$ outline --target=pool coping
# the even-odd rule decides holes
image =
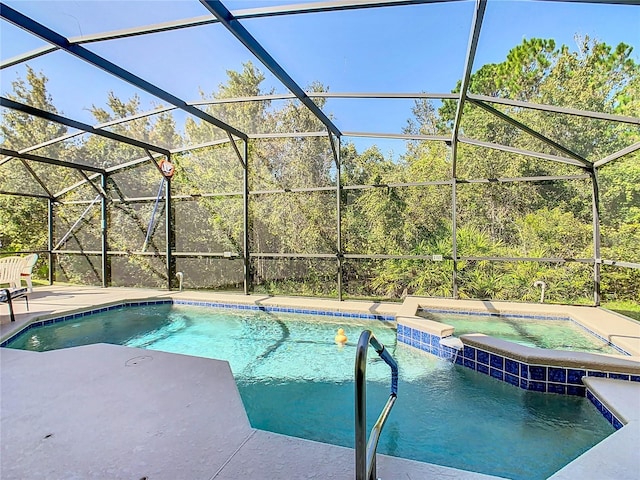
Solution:
[[[278,304],[264,305],[249,304],[225,301],[205,301],[168,297],[149,297],[142,299],[134,299],[118,301],[87,308],[73,310],[62,314],[42,316],[33,318],[27,323],[22,325],[20,329],[13,331],[0,339],[0,347],[5,347],[10,342],[34,328],[68,321],[110,311],[114,311],[125,308],[158,305],[170,305],[189,306],[235,310],[245,310],[257,312],[270,312],[307,315],[330,316],[337,318],[370,320],[395,322],[395,316],[373,313],[363,313],[355,311],[325,310],[315,308],[298,308],[287,305],[283,306]]]
[[[104,294],[105,300],[94,302],[84,302],[79,305],[69,306],[58,303],[54,304],[42,303],[47,307],[45,311],[32,308],[28,312],[23,305],[14,306],[16,313],[16,321],[10,324],[4,314],[0,316],[0,342],[4,342],[29,325],[38,322],[81,314],[90,311],[99,311],[125,304],[143,304],[151,302],[174,302],[195,305],[223,307],[230,304],[256,309],[275,310],[290,313],[314,313],[331,312],[337,316],[364,318],[376,317],[382,320],[394,321],[398,304],[362,301],[347,301],[339,302],[335,300],[300,297],[274,297],[263,295],[246,295],[235,293],[224,293],[193,291],[185,291],[181,292],[127,288],[115,288],[103,289],[95,287],[77,287],[56,286],[35,288],[33,293],[46,299],[47,291],[61,292],[66,293],[76,291],[87,293]],[[29,303],[31,307],[39,307],[38,300],[30,297]]]

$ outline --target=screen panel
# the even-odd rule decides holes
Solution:
[[[431,185],[427,186],[389,188],[385,187],[343,191],[344,202],[342,211],[343,247],[346,253],[367,254],[420,255],[433,254],[451,254],[451,185]]]
[[[414,295],[443,297],[452,295],[452,282],[453,262],[449,260],[438,261],[414,259],[345,259],[343,267],[343,293],[346,298],[361,299],[375,299],[385,301],[401,301],[408,295]]]
[[[97,251],[101,250],[101,215],[100,200],[94,202],[90,201],[80,204],[65,204],[59,205],[54,208],[54,239],[53,237],[54,250],[78,250]]]
[[[176,260],[176,270],[183,273],[183,289],[199,289],[216,290],[228,292],[229,291],[238,293],[244,291],[244,280],[243,259],[238,259],[216,258],[206,257],[188,258],[178,257]]]
[[[301,192],[255,195],[250,196],[250,220],[251,228],[250,235],[251,251],[262,253],[336,253],[337,230],[336,209],[336,199],[334,191],[322,192]]]
[[[99,255],[82,253],[84,254],[57,254],[55,257],[54,281],[59,282],[91,286],[98,286],[102,285],[101,265],[101,256]]]
[[[252,258],[251,263],[253,293],[261,293],[273,295],[310,296],[337,297],[337,274],[338,270],[337,259],[328,259],[306,258],[301,259],[287,258]]]
[[[141,255],[129,254],[131,255],[110,255],[109,259],[111,271],[111,285],[118,287],[135,287],[158,288],[166,288],[167,282],[167,272],[165,258],[164,256]]]
[[[559,258],[593,258],[592,188],[588,179],[564,181],[460,184],[457,189],[457,224],[458,256],[481,256]]]
[[[458,292],[461,298],[488,299],[535,302],[540,301],[542,292],[542,285],[535,282],[544,282],[545,287],[544,298],[545,303],[580,304],[593,304],[594,281],[593,276],[593,265],[574,262],[561,263],[527,262],[506,262],[466,261],[459,263],[458,276]]]
[[[243,250],[243,198],[231,197],[207,197],[194,200],[176,201],[173,204],[175,210],[176,252],[199,252],[214,253],[231,252],[235,255],[242,254]]]
[[[166,247],[166,231],[165,202],[160,202],[154,216],[153,210],[154,204],[150,202],[136,203],[115,202],[109,207],[108,232],[108,240],[109,250],[132,252],[139,252],[144,251],[164,254]]]

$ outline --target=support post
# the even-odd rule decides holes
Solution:
[[[108,207],[106,195],[107,188],[107,174],[101,174],[101,185],[102,191],[106,194],[102,197],[101,208],[101,238],[102,260],[102,287],[105,288],[110,286],[111,280],[110,260],[108,256]]]
[[[458,299],[458,280],[457,276],[458,266],[457,239],[457,180],[454,172],[452,179],[452,254],[453,260],[452,283],[452,297]]]
[[[54,279],[54,274],[55,264],[53,252],[54,244],[53,234],[54,228],[54,201],[51,197],[48,200],[48,262],[49,270],[48,275],[49,285],[53,285]]]
[[[597,171],[594,166],[590,171],[592,183],[592,198],[593,220],[593,228],[594,270],[593,274],[594,282],[594,302],[595,306],[599,306],[601,301],[601,244],[600,219],[599,185],[598,184]]]
[[[172,253],[175,248],[175,233],[174,216],[171,195],[171,178],[165,177],[165,217],[166,249],[167,290],[172,290],[173,279],[175,278],[176,270],[175,260]]]
[[[244,284],[244,292],[247,296],[251,290],[251,277],[249,243],[249,183],[248,160],[248,140],[244,140],[243,157],[243,230],[243,262]]]
[[[464,69],[456,112],[453,125],[450,148],[452,168],[452,240],[453,269],[452,280],[453,298],[458,298],[457,269],[458,264],[457,259],[456,202],[456,188],[459,133],[461,125],[464,107],[471,78],[472,69],[484,15],[486,8],[487,0],[476,0]]]
[[[329,139],[333,148],[336,162],[336,204],[337,238],[336,242],[338,265],[337,289],[338,301],[343,301],[343,267],[344,257],[342,249],[341,208],[341,198],[342,194],[341,177],[341,159],[340,152],[341,140],[340,135],[336,137],[338,147],[334,146],[333,139],[330,131],[329,134]]]

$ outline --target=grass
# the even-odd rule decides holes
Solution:
[[[618,313],[624,315],[637,321],[640,321],[640,304],[630,301],[612,301],[608,302],[603,302],[601,306],[607,309]]]

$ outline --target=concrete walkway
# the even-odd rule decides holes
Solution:
[[[0,348],[2,379],[0,386],[1,440],[0,478],[4,480],[47,479],[205,480],[288,479],[354,479],[354,450],[256,430],[250,426],[228,362],[104,344],[98,344],[40,353]],[[380,478],[422,479],[426,478],[487,479],[494,477],[380,455],[378,473]]]

